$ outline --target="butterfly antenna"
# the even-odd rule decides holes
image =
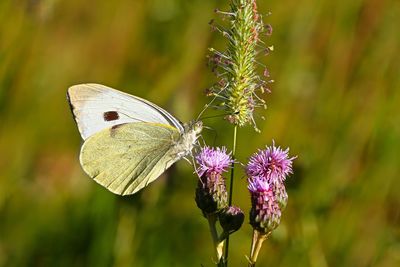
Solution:
[[[203,110],[201,111],[196,119],[196,121],[200,121],[199,120],[202,115],[215,100],[217,96],[216,96],[210,101],[212,102],[210,102],[204,106]]]
[[[225,113],[221,114],[215,115],[203,117],[200,119],[203,120],[213,118],[220,117],[224,117],[228,115],[230,115],[230,113]],[[204,125],[203,128],[205,128]]]
[[[220,89],[219,92],[214,94],[214,96],[210,102],[204,106],[203,110],[201,111],[196,119],[197,122],[203,114],[211,105],[218,97],[221,97],[220,93],[224,91],[227,87],[226,85],[225,87]]]

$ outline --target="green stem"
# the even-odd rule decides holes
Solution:
[[[220,240],[217,232],[216,225],[217,219],[217,215],[215,214],[209,214],[211,215],[207,215],[207,218],[209,225],[210,232],[212,237],[213,243],[215,249],[218,265],[216,266],[223,266],[225,265],[220,265],[224,263],[223,255],[224,241],[225,240]]]
[[[270,232],[265,234],[266,233],[261,233],[257,230],[254,229],[253,232],[253,237],[251,247],[249,262],[249,267],[255,267],[258,255],[263,243],[267,238],[269,236]]]
[[[229,206],[233,205],[232,204],[233,186],[234,168],[234,161],[232,164],[230,180],[230,184],[229,199]],[[237,137],[237,125],[235,125],[234,128],[233,142],[232,155],[232,159],[235,160],[236,147]]]
[[[238,126],[236,124],[234,127],[233,141],[232,156],[233,161],[231,167],[230,183],[229,196],[229,206],[233,205],[232,204],[233,189],[234,173],[234,165],[236,149],[237,137],[237,130]],[[228,266],[228,262],[229,244],[229,234],[228,237],[226,239],[225,252],[225,256],[226,266]]]

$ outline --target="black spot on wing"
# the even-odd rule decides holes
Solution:
[[[119,116],[118,112],[114,111],[106,111],[108,112],[104,112],[103,115],[104,121],[111,121],[118,120],[119,118]]]

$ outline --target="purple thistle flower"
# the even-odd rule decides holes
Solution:
[[[230,156],[226,151],[226,148],[211,148],[206,146],[202,148],[200,152],[196,157],[196,161],[199,166],[196,170],[200,178],[198,184],[196,191],[195,199],[198,207],[202,210],[204,215],[212,214],[220,211],[224,209],[228,206],[227,192],[224,177],[222,177],[222,173],[227,170],[228,167],[233,161]]]
[[[267,146],[265,150],[260,150],[252,155],[246,169],[247,176],[253,178],[257,177],[265,179],[270,183],[274,183],[277,181],[283,182],[289,174],[292,173],[292,162],[296,157],[289,158],[288,151],[289,153],[289,148],[283,150],[279,147],[275,147],[275,143],[273,142],[272,146]]]
[[[273,192],[273,187],[269,185],[268,181],[263,178],[257,177],[252,178],[248,178],[248,188],[250,192],[251,196],[252,207],[250,213],[250,223],[254,228],[263,233],[267,233],[273,230],[279,225],[281,216],[281,210]]]
[[[249,183],[248,188],[250,192],[254,193],[261,192],[265,192],[269,190],[271,188],[266,180],[261,178],[256,177],[254,178],[249,178],[248,181]]]
[[[273,230],[280,224],[281,212],[286,206],[288,197],[284,184],[287,175],[292,174],[292,163],[295,157],[289,158],[289,149],[283,150],[279,147],[276,147],[274,141],[272,146],[267,146],[264,150],[260,150],[251,156],[250,160],[246,168],[246,172],[248,176],[248,190],[250,190],[252,206],[250,213],[250,224],[257,230],[263,233],[267,233]]]
[[[210,173],[222,174],[222,172],[226,171],[229,166],[233,161],[230,155],[231,153],[227,154],[225,146],[221,148],[217,147],[216,149],[205,146],[196,157],[196,160],[199,165],[197,169],[197,173],[201,178],[205,173],[212,174]]]

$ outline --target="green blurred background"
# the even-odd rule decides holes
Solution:
[[[197,181],[189,164],[183,161],[175,165],[167,174],[141,192],[130,197],[115,196],[86,177],[79,165],[78,157],[81,140],[69,110],[65,95],[69,86],[85,82],[98,82],[146,98],[164,107],[183,121],[194,119],[208,100],[202,92],[216,80],[206,66],[207,47],[224,48],[225,39],[210,30],[208,22],[217,17],[213,11],[216,7],[227,10],[227,1],[203,0],[98,1],[62,0],[1,0],[0,8],[0,266],[202,266],[213,266],[213,253],[207,223],[194,203],[194,192]],[[266,40],[267,45],[274,45],[274,53],[259,60],[268,66],[275,83],[266,97],[269,109],[256,111],[267,120],[257,119],[263,133],[244,128],[239,130],[238,159],[243,162],[257,149],[275,140],[278,145],[291,148],[291,155],[297,155],[294,174],[288,181],[289,203],[279,227],[263,247],[259,259],[259,266],[400,266],[400,183],[399,179],[400,123],[400,2],[387,0],[319,1],[283,1],[258,1],[260,13],[273,12],[263,20],[273,25],[274,34]],[[242,229],[231,237],[230,266],[246,266],[245,254],[249,252],[251,229],[247,218]],[[232,127],[219,117],[204,122],[218,132],[215,144],[232,147]],[[243,172],[238,171],[233,202],[248,213],[250,203]],[[212,144],[216,132],[205,130],[204,137]]]

